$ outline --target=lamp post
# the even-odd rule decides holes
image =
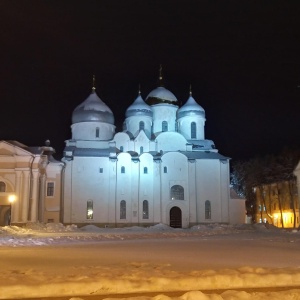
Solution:
[[[7,225],[11,225],[11,221],[12,209],[12,203],[16,200],[16,196],[14,195],[10,195],[8,198],[8,200],[10,204],[10,211],[9,220],[9,224]]]

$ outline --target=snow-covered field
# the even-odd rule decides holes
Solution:
[[[174,229],[162,224],[147,228],[134,227],[119,229],[98,228],[90,224],[80,229],[75,226],[64,226],[60,224],[27,224],[26,229],[14,226],[0,227],[0,299],[34,298],[67,296],[73,300],[84,299],[88,295],[110,295],[136,293],[136,297],[129,296],[121,299],[150,300],[161,300],[178,299],[182,300],[263,299],[300,299],[300,232],[279,229],[261,224],[253,225],[201,225],[188,229]],[[179,291],[182,296],[176,297],[165,295],[172,291]],[[266,288],[262,291],[251,292],[249,288]],[[285,290],[273,290],[274,287],[285,287]],[[157,296],[148,296],[147,292],[154,292]],[[107,296],[107,298],[115,298],[118,296]]]

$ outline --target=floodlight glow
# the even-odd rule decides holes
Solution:
[[[12,203],[16,200],[16,196],[14,195],[10,195],[8,198],[8,200],[11,204]]]

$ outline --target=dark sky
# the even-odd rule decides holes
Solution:
[[[96,75],[98,96],[113,110],[118,127],[123,122],[126,108],[135,100],[140,83],[143,98],[157,86],[159,65],[162,64],[166,88],[172,91],[183,104],[187,99],[191,82],[194,97],[206,112],[205,137],[214,141],[220,152],[234,160],[250,158],[278,152],[285,147],[300,147],[300,46],[300,1],[262,1],[253,1],[150,0],[66,1],[0,0],[0,55],[1,61],[0,96],[1,102],[0,139],[14,139],[30,146],[41,146],[47,138],[61,156],[65,140],[71,137],[70,125],[72,112],[91,92],[92,74]]]

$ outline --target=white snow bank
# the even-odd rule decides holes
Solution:
[[[165,239],[175,239],[175,247],[180,240],[183,246],[181,254],[184,258],[184,263],[189,257],[191,249],[184,249],[187,242],[186,238],[193,241],[204,240],[218,248],[220,240],[226,241],[225,247],[219,249],[219,256],[237,249],[231,248],[232,241],[239,241],[234,245],[239,245],[240,241],[256,241],[251,243],[261,248],[246,248],[253,256],[267,255],[269,251],[281,245],[294,245],[287,248],[294,252],[286,253],[286,248],[282,248],[282,256],[293,254],[294,260],[300,248],[300,235],[298,231],[288,231],[261,224],[251,225],[222,225],[218,224],[198,225],[188,229],[174,229],[162,224],[149,227],[111,228],[99,228],[93,225],[87,225],[81,228],[59,224],[41,224],[29,223],[23,228],[15,226],[8,226],[0,228],[0,247],[1,254],[0,267],[0,299],[13,299],[25,297],[31,298],[68,296],[72,300],[85,298],[77,295],[99,295],[136,293],[141,296],[121,299],[148,300],[201,300],[270,299],[274,300],[281,299],[300,299],[300,263],[300,259],[293,262],[295,267],[279,267],[280,255],[272,268],[247,266],[247,260],[244,267],[232,267],[228,262],[228,267],[215,269],[211,268],[200,269],[195,267],[187,270],[173,269],[164,261],[170,254],[168,248],[160,247],[161,261],[154,264],[148,259],[152,249],[157,249],[158,245],[163,245]],[[75,266],[71,268],[63,258],[59,260],[59,265],[52,266],[51,256],[57,247],[61,245],[68,250],[67,257],[77,262],[80,257],[78,251],[83,251],[81,247],[74,247],[75,243],[84,245],[85,254],[92,255],[93,251],[98,251],[99,243],[107,241],[114,241],[112,249],[117,249],[127,241],[131,244],[138,240],[134,247],[142,245],[141,240],[150,240],[149,252],[140,254],[143,261],[133,261],[115,262],[113,256],[107,255],[112,260],[102,265],[85,265]],[[249,288],[263,288],[288,286],[289,290],[273,292],[247,292]],[[45,260],[39,268],[34,261],[37,257],[33,247],[39,247]],[[170,297],[163,294],[170,291],[183,292],[181,297]],[[206,294],[206,290],[225,290],[229,290],[219,294]],[[205,260],[210,254],[203,248],[201,252],[201,259]],[[156,297],[142,296],[149,291],[157,293]],[[24,252],[11,252],[17,250],[12,248],[24,247]],[[60,247],[56,255],[63,255]],[[9,258],[14,264],[5,263]],[[267,247],[264,253],[260,252],[263,247]],[[122,261],[122,252],[119,256]],[[28,265],[28,260],[33,262]]]

